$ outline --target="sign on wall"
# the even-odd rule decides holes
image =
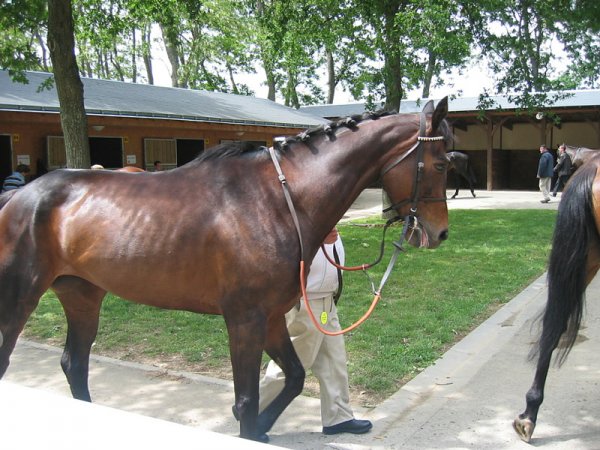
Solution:
[[[17,164],[23,164],[29,166],[30,166],[30,155],[17,155]]]

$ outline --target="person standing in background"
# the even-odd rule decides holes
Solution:
[[[19,164],[14,172],[5,179],[2,188],[2,192],[18,189],[22,187],[26,184],[25,174],[30,173],[30,167],[24,164]]]
[[[550,192],[554,161],[552,156],[545,145],[541,145],[539,149],[540,153],[540,157],[538,166],[537,177],[539,180],[539,188],[543,196],[541,203],[546,203],[550,202]]]
[[[557,191],[565,186],[571,174],[572,166],[571,159],[569,155],[566,151],[566,146],[563,144],[559,146],[558,151],[559,156],[557,164],[554,168],[554,172],[556,172],[558,177],[551,196],[556,197]]]

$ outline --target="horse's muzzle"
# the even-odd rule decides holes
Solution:
[[[449,231],[447,230],[443,230],[439,235],[438,239],[439,241],[443,241],[447,240],[449,236]]]

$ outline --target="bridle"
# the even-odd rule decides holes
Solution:
[[[306,294],[304,250],[303,241],[299,221],[289,191],[286,178],[281,168],[273,147],[268,148],[269,153],[276,170],[283,189],[284,195],[296,229],[300,246],[300,282],[302,294],[308,312],[312,322],[322,333],[332,336],[343,334],[354,329],[364,322],[370,315],[381,297],[381,292],[388,279],[397,260],[399,253],[404,250],[402,246],[410,229],[418,228],[417,209],[417,203],[424,201],[429,202],[446,201],[446,197],[435,198],[429,197],[420,197],[420,189],[424,168],[424,142],[443,141],[445,136],[425,137],[426,119],[425,114],[420,112],[420,127],[416,142],[413,146],[381,170],[380,176],[381,180],[385,174],[398,165],[411,154],[416,151],[417,155],[416,162],[416,174],[413,184],[411,197],[395,204],[383,210],[385,212],[395,209],[398,213],[398,208],[408,203],[411,204],[410,213],[405,216],[403,230],[399,241],[393,243],[395,250],[390,260],[377,290],[373,291],[374,297],[369,310],[356,322],[345,329],[333,332],[323,329],[314,316]],[[321,247],[328,261],[339,269],[344,270],[362,270],[366,272],[367,269],[380,262],[383,256],[385,243],[385,233],[390,225],[402,218],[398,214],[393,218],[388,220],[384,227],[380,255],[374,263],[355,267],[342,267],[332,260],[327,253],[323,245]]]
[[[420,189],[425,165],[423,161],[424,157],[424,142],[440,141],[445,139],[444,136],[429,137],[425,136],[426,123],[425,114],[420,112],[420,128],[416,143],[412,147],[382,169],[380,175],[380,179],[383,180],[384,175],[394,168],[410,155],[416,151],[416,175],[413,181],[412,193],[410,198],[403,200],[383,209],[383,214],[395,209],[397,213],[399,208],[407,204],[411,204],[410,213],[406,217],[416,221],[417,205],[420,202],[434,202],[447,201],[446,196],[442,197],[420,197]]]

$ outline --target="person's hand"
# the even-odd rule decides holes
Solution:
[[[334,227],[325,238],[323,242],[325,244],[332,244],[336,242],[338,238],[338,233],[337,228]]]

